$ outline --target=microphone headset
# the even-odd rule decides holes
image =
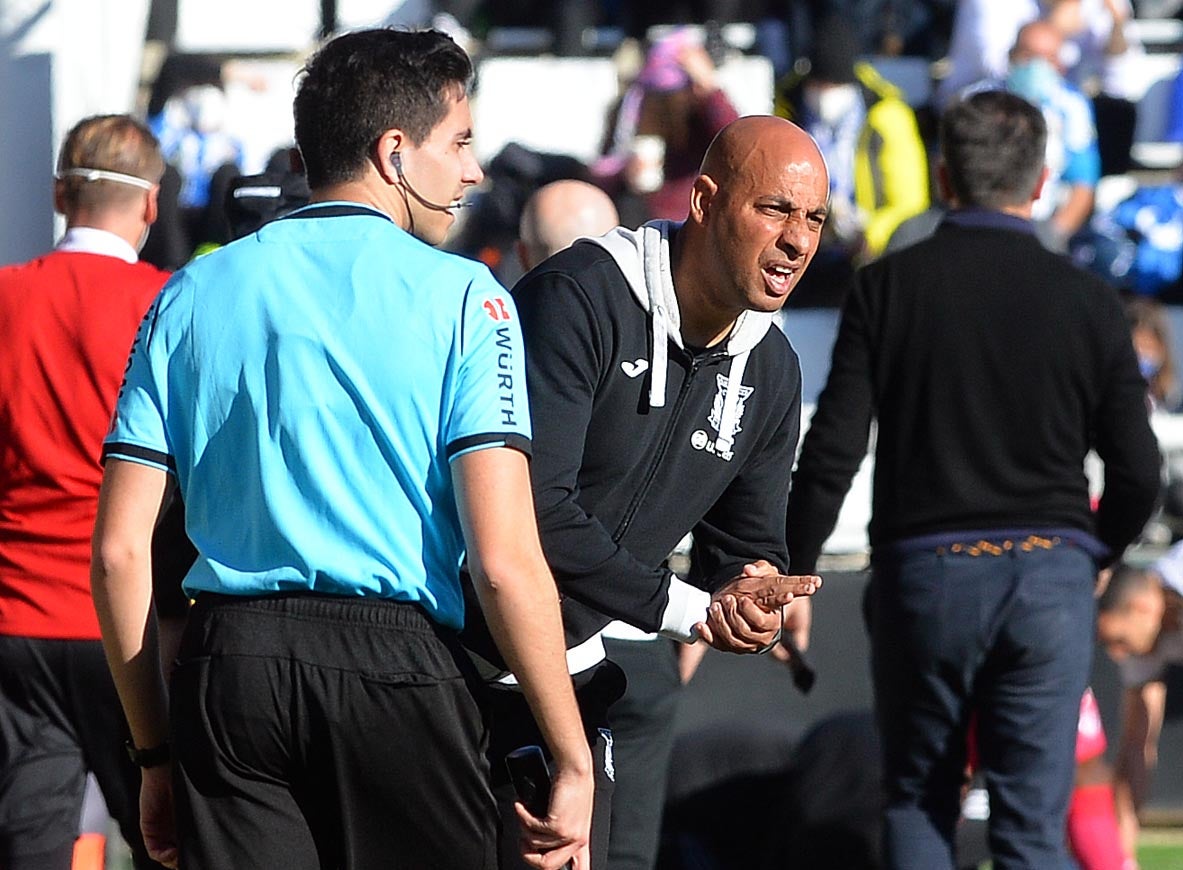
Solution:
[[[390,160],[401,184],[419,203],[430,209],[439,211],[450,212],[456,208],[470,207],[472,203],[465,202],[442,204],[430,201],[417,192],[410,184],[403,171],[401,156],[398,151],[393,151],[390,156]]]

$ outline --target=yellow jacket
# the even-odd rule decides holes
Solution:
[[[912,109],[903,98],[902,92],[878,73],[870,63],[861,61],[855,64],[855,76],[862,88],[866,109],[866,119],[857,143],[854,164],[854,190],[856,204],[865,217],[864,236],[866,258],[873,258],[881,253],[894,230],[906,219],[927,209],[930,203],[929,180],[926,150]],[[775,96],[775,114],[797,122],[801,116],[801,89],[805,76],[791,73],[778,83]]]

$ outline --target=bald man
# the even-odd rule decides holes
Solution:
[[[1008,88],[1039,107],[1047,122],[1048,132],[1046,151],[1048,178],[1034,205],[1033,216],[1042,229],[1041,238],[1054,250],[1065,250],[1069,239],[1085,225],[1093,210],[1096,186],[1100,176],[1100,158],[1094,114],[1091,102],[1065,78],[1061,52],[1064,41],[1063,33],[1051,21],[1037,20],[1024,25],[1019,31],[1009,56]]]
[[[815,255],[827,212],[828,176],[816,144],[802,129],[780,118],[744,117],[724,128],[710,146],[691,192],[686,222],[656,221],[577,242],[536,267],[513,290],[527,346],[527,376],[534,429],[532,472],[535,502],[545,554],[562,593],[568,657],[598,767],[592,867],[606,867],[605,830],[615,769],[606,711],[624,690],[621,669],[605,659],[601,631],[615,619],[687,644],[701,638],[718,649],[738,653],[765,652],[779,638],[784,604],[819,587],[817,577],[788,577],[784,527],[787,487],[799,433],[801,380],[797,357],[772,321]],[[541,742],[519,693],[492,691],[492,738],[495,774],[504,753],[518,745]],[[694,533],[694,568],[686,579],[673,574],[664,560],[688,531]],[[493,674],[501,689],[512,689],[513,674]],[[664,781],[664,763],[640,774]]]
[[[603,235],[620,224],[616,208],[608,194],[591,184],[574,179],[564,179],[546,184],[534,192],[525,204],[520,221],[517,251],[523,270],[527,272],[547,258],[569,246],[579,238]]]

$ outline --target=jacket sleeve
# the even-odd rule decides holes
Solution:
[[[691,580],[713,590],[740,574],[745,564],[761,559],[769,561],[782,573],[786,570],[788,559],[784,536],[789,479],[800,433],[801,379],[798,368],[793,389],[793,397],[782,418],[776,423],[737,476],[693,531],[692,569]]]
[[[823,545],[835,526],[845,496],[867,452],[870,426],[874,412],[873,363],[874,359],[872,313],[865,269],[856,273],[855,285],[846,301],[833,351],[829,375],[808,428],[790,489],[786,519],[786,534],[789,556],[789,570],[796,575],[814,572]]]
[[[1103,319],[1109,331],[1109,363],[1095,421],[1095,450],[1104,463],[1104,487],[1096,515],[1097,536],[1109,549],[1113,560],[1120,558],[1125,549],[1141,531],[1151,515],[1161,487],[1161,461],[1156,438],[1150,425],[1145,382],[1140,373],[1118,299],[1115,294],[1107,294],[1110,309]]]
[[[657,631],[682,640],[693,639],[692,626],[704,618],[709,595],[677,578],[669,569],[644,565],[614,541],[608,528],[582,508],[579,475],[597,390],[610,356],[598,318],[586,291],[570,276],[553,270],[528,274],[514,289],[526,341],[527,379],[534,430],[532,468],[535,505],[543,548],[561,593],[614,618],[621,619],[647,631]]]

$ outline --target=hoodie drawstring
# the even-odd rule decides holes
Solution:
[[[668,363],[668,330],[665,307],[656,303],[652,310],[652,364],[650,370],[649,404],[651,408],[659,408],[665,406]]]
[[[676,310],[672,311],[667,307],[667,302],[676,306],[676,299],[673,295],[673,283],[669,252],[668,227],[645,225],[640,229],[644,240],[642,257],[645,280],[648,289],[652,327],[652,356],[650,373],[649,404],[651,408],[665,407],[668,369],[668,343],[672,335],[680,335],[680,319]]]
[[[679,227],[677,223],[659,220],[646,223],[636,230],[619,227],[603,236],[588,240],[606,249],[619,266],[634,296],[650,317],[651,338],[648,402],[651,408],[665,408],[668,383],[668,346],[670,342],[684,349],[681,334],[681,318],[673,282],[669,235]],[[734,431],[739,415],[742,376],[748,352],[759,344],[773,324],[773,314],[768,312],[744,311],[737,320],[726,343],[726,353],[733,358],[728,383],[735,386],[724,391],[724,408],[721,412],[718,449],[729,451],[734,442]]]
[[[733,357],[728,373],[722,410],[719,423],[719,433],[715,443],[717,451],[724,456],[729,456],[733,445],[737,427],[739,401],[742,388],[742,378],[750,352],[746,350]]]

